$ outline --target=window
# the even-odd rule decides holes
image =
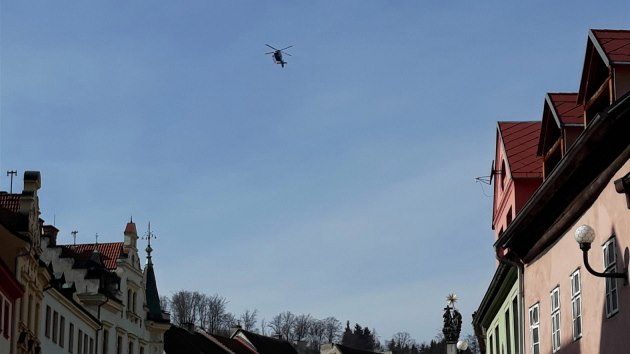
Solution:
[[[134,351],[134,345],[133,345],[134,343],[130,341],[129,340],[128,347],[128,354],[132,354],[134,353],[133,349]]]
[[[116,353],[118,354],[122,354],[122,336],[118,336],[117,339],[117,344]]]
[[[33,321],[32,312],[33,300],[33,296],[31,295],[29,295],[28,299],[27,316],[25,323],[26,322],[28,328],[32,330]],[[34,329],[33,332],[35,332]]]
[[[489,350],[489,354],[494,354],[493,349],[492,342],[493,344],[493,335],[490,335],[489,337],[488,346]]]
[[[552,349],[555,354],[560,348],[560,306],[559,287],[552,290],[550,297],[551,297],[551,305],[552,343]]]
[[[505,186],[506,178],[507,174],[505,161],[503,160],[502,162],[500,171],[496,171],[499,172],[501,180],[500,181],[501,190],[504,190]],[[499,352],[498,354],[500,354]]]
[[[539,305],[538,303],[530,307],[529,311],[530,331],[532,351],[532,354],[540,354],[540,350],[539,321]]]
[[[53,343],[57,343],[58,325],[58,313],[55,311],[53,311],[52,331],[52,339]]]
[[[89,354],[94,354],[94,339],[90,337],[89,340]]]
[[[504,323],[506,335],[506,352],[507,354],[511,354],[511,342],[510,327],[509,329],[510,323],[510,312],[509,307],[505,312],[505,321]]]
[[[108,330],[104,330],[103,335],[103,349],[102,354],[108,354],[109,331]]]
[[[0,332],[6,339],[10,339],[11,329],[11,323],[10,319],[11,309],[11,304],[7,299],[0,296]]]
[[[77,347],[77,352],[78,354],[82,354],[83,342],[83,334],[82,330],[78,330],[78,334],[77,339],[78,340]]]
[[[51,318],[51,310],[50,306],[46,306],[45,323],[45,336],[48,338],[50,338],[50,334]]]
[[[3,320],[4,319],[3,312],[4,298],[0,292],[0,334],[4,333],[3,332],[4,326],[6,325]]]
[[[144,347],[140,347],[140,352],[138,353],[142,354],[146,354],[144,352]]]
[[[40,328],[39,327],[41,314],[40,316],[40,305],[38,302],[35,306],[35,315],[36,313],[35,320],[35,336],[38,337]]]
[[[64,316],[60,316],[59,329],[59,343],[60,347],[64,348],[65,334],[65,320]]]
[[[501,354],[500,347],[499,329],[499,325],[497,324],[495,328],[495,350],[497,354]]]
[[[606,297],[606,316],[611,317],[619,311],[617,278],[606,278]],[[616,272],[616,245],[615,238],[613,237],[603,245],[603,249],[605,273],[612,273]]]
[[[84,334],[84,339],[83,354],[88,354],[88,343],[89,339],[87,333]]]
[[[580,273],[578,268],[571,276],[571,301],[572,305],[573,339],[575,340],[579,339],[582,335],[582,328],[581,305],[581,290]]]
[[[512,324],[514,336],[514,342],[517,349],[516,350],[518,353],[518,345],[520,336],[518,324],[518,319],[520,316],[520,314],[518,310],[518,298],[515,296],[512,301],[512,311],[513,317]]]
[[[68,349],[69,353],[73,353],[74,345],[74,326],[71,322],[69,325],[69,330]]]

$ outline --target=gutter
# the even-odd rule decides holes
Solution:
[[[512,260],[499,254],[499,249],[495,247],[495,254],[498,261],[504,264],[515,267],[517,270],[517,308],[519,319],[517,322],[518,328],[518,342],[516,348],[516,354],[525,354],[525,349],[524,338],[525,334],[524,325],[525,321],[524,302],[524,264],[520,258],[517,260]],[[511,254],[517,255],[512,250]]]

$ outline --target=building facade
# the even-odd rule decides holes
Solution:
[[[630,52],[624,49],[630,46],[630,31],[608,30],[593,30],[589,32],[579,93],[546,94],[542,125],[537,154],[543,158],[544,181],[495,243],[495,247],[506,261],[514,263],[522,275],[524,309],[519,320],[524,329],[524,345],[520,352],[536,354],[541,353],[622,353],[630,346],[630,337],[623,335],[630,321],[630,290],[623,279],[597,277],[589,271],[574,235],[585,224],[595,235],[591,249],[586,255],[592,267],[603,273],[615,273],[627,267],[630,238],[630,215],[626,185],[630,175],[630,82]]]

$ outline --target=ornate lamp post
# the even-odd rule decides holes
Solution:
[[[455,309],[455,303],[458,297],[454,294],[449,294],[447,297],[447,304],[444,310],[443,318],[444,324],[442,331],[446,342],[447,354],[457,354],[457,350],[466,350],[469,343],[461,341],[458,343],[459,336],[461,331],[462,317],[459,311]]]

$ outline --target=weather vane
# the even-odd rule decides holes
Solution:
[[[150,223],[149,221],[148,226],[148,230],[144,237],[141,239],[145,239],[149,242],[148,243],[146,250],[147,254],[147,263],[148,265],[152,265],[151,254],[152,250],[153,250],[151,246],[151,238],[156,239],[156,236],[151,232]]]

